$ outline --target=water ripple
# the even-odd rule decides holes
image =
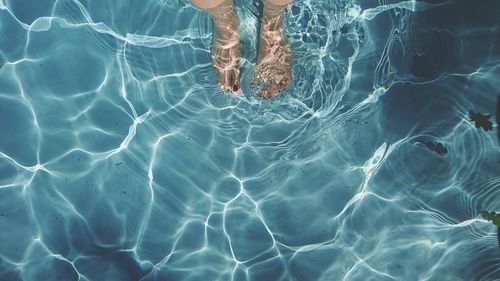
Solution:
[[[480,217],[480,210],[499,211],[500,193],[498,126],[490,116],[493,132],[477,128],[468,115],[469,110],[494,117],[499,85],[499,2],[489,0],[477,6],[466,1],[297,1],[286,10],[286,27],[294,53],[292,86],[271,102],[259,99],[247,84],[255,67],[258,20],[262,8],[259,1],[236,0],[241,29],[243,97],[233,97],[218,89],[210,61],[212,29],[208,16],[182,0],[145,1],[33,0],[0,0],[0,222],[0,267],[0,280],[413,280],[500,280],[498,228]]]

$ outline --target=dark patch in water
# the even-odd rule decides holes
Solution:
[[[500,213],[493,212],[481,211],[481,214],[483,218],[489,221],[492,221],[495,225],[500,227]]]
[[[483,218],[489,221],[492,221],[497,227],[497,239],[500,249],[500,213],[484,211],[485,210],[481,211],[481,214]]]
[[[475,113],[474,111],[470,110],[469,112],[469,116],[470,120],[474,122],[476,128],[482,128],[486,131],[490,131],[493,129],[493,125],[491,121],[488,120],[492,117],[491,116],[490,114],[485,114]]]
[[[442,156],[448,153],[448,149],[441,143],[439,142],[435,142],[424,140],[417,140],[416,143],[419,143],[424,145],[430,150],[436,153],[441,156]]]
[[[340,29],[340,32],[344,35],[345,35],[349,32],[349,28],[347,24],[343,25]]]

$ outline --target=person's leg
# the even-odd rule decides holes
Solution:
[[[292,55],[291,48],[287,40],[284,31],[284,14],[283,12],[287,5],[293,2],[293,0],[263,0],[264,8],[263,16],[261,22],[258,57],[257,64],[255,71],[256,79],[262,84],[257,93],[262,97],[267,99],[277,95],[288,86],[291,80],[291,68],[290,63]]]
[[[222,3],[225,0],[192,0],[193,5],[194,5],[202,9],[210,9],[215,7]]]
[[[264,4],[268,3],[269,4],[276,6],[282,6],[284,7],[293,2],[293,0],[263,0]]]
[[[214,23],[214,39],[212,49],[212,62],[215,70],[219,78],[219,85],[225,90],[235,92],[239,91],[240,83],[239,79],[240,71],[239,67],[240,59],[240,41],[237,16],[235,12],[233,0],[192,0],[192,4],[207,11]]]

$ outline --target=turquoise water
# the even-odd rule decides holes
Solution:
[[[241,29],[243,97],[235,97],[218,89],[210,61],[211,25],[208,16],[181,0],[0,0],[0,281],[23,280],[168,280],[257,280],[363,280],[500,280],[500,250],[495,225],[480,218],[480,210],[500,211],[500,163],[497,102],[500,92],[500,1],[492,1],[332,1],[299,1],[286,10],[286,26],[294,53],[292,86],[280,96],[265,102],[248,87],[255,61],[260,5],[250,0],[237,1]],[[484,123],[472,121],[468,112],[492,115]]]

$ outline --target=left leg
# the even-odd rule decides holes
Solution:
[[[211,50],[212,63],[219,78],[218,84],[225,90],[230,92],[237,93],[240,87],[240,39],[238,27],[238,21],[234,6],[234,0],[192,0],[193,5],[207,11],[213,21],[214,27],[214,38]]]

